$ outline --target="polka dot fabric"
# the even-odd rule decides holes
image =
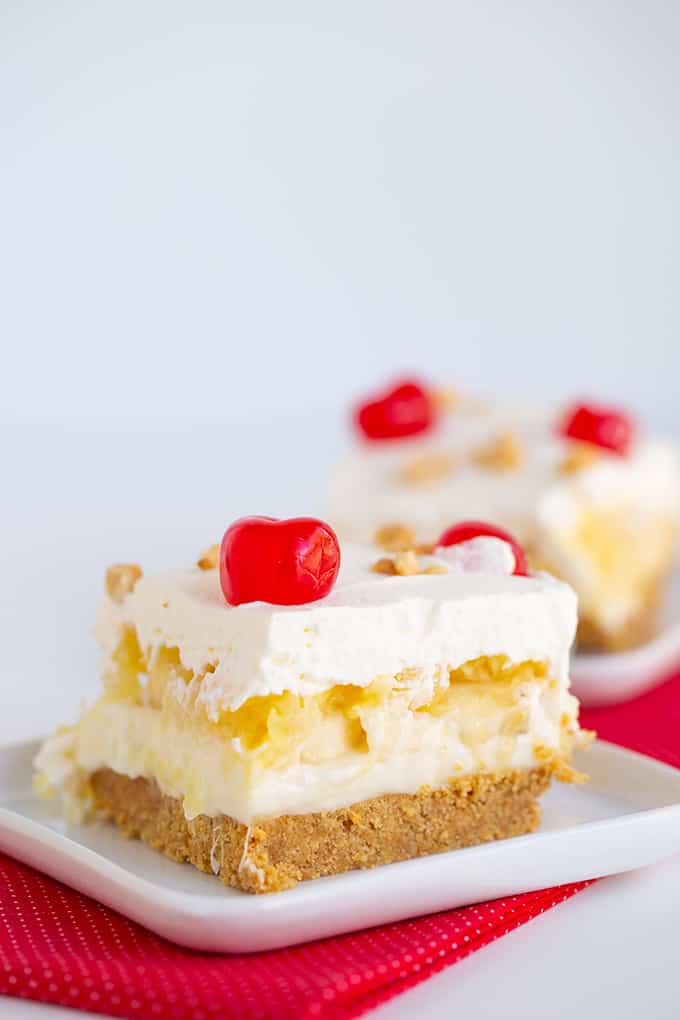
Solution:
[[[223,957],[196,953],[174,946],[108,909],[17,862],[0,856],[0,989],[2,993],[58,1003],[118,1017],[199,1020],[218,1017],[222,1020],[287,1020],[354,1017],[506,933],[577,892],[584,884],[537,892],[269,953]]]
[[[286,949],[247,956],[218,956],[196,953],[174,946],[90,899],[6,857],[0,856],[0,993],[69,1006],[116,1017],[173,1020],[345,1020],[359,1015],[509,932],[578,892],[587,882],[517,896]],[[601,736],[680,766],[680,675],[631,703],[582,713],[584,725],[597,728]]]

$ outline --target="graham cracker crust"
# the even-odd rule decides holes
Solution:
[[[445,789],[425,788],[413,795],[391,794],[373,798],[339,810],[258,820],[249,827],[228,816],[185,818],[181,800],[163,795],[154,780],[128,777],[104,768],[90,777],[95,810],[99,815],[113,820],[125,836],[138,838],[176,861],[186,861],[205,872],[217,875],[223,884],[254,894],[293,888],[299,881],[384,864],[532,832],[540,822],[540,809],[536,799],[548,786],[555,766],[548,763],[531,769],[505,771],[495,775],[475,775],[452,780]]]

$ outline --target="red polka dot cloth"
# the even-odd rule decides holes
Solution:
[[[359,1015],[482,947],[580,891],[587,882],[517,896],[286,949],[251,955],[219,956],[197,953],[172,945],[112,911],[25,866],[0,855],[0,993],[70,1006],[114,1017],[178,1020],[345,1020]],[[680,675],[628,704],[583,712],[583,724],[597,729],[601,736],[680,766]]]

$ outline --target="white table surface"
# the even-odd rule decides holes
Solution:
[[[247,498],[224,478],[223,490],[208,501],[195,501],[216,456],[215,448],[191,439],[188,421],[154,421],[143,430],[119,423],[41,422],[31,419],[21,422],[22,446],[11,448],[3,466],[7,479],[0,523],[11,539],[3,549],[3,585],[13,595],[0,614],[0,638],[4,661],[0,689],[6,709],[0,716],[0,742],[39,736],[77,713],[81,696],[96,690],[96,653],[90,629],[105,564],[123,559],[140,560],[148,570],[157,565],[184,562],[215,540],[232,517],[253,510],[283,515],[317,507],[318,480],[310,481],[301,467],[291,487],[291,462],[284,459],[284,445],[310,439],[305,423],[290,423],[272,461],[270,435],[251,437],[247,448],[227,443],[228,430],[220,429],[220,455],[240,477],[252,480]],[[679,856],[653,868],[600,883],[372,1013],[379,1020],[458,1017],[467,1020],[554,1020],[599,1020],[605,1017],[675,1020],[680,1016],[680,973],[677,930],[680,917],[680,860]],[[52,1016],[75,1017],[73,1012],[0,997],[0,1020],[48,1020]],[[245,475],[248,463],[266,457],[271,468],[266,478],[260,473]],[[178,485],[176,454],[181,442],[183,475]],[[198,437],[206,433],[201,421],[193,423]]]

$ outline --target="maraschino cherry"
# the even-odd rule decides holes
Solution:
[[[635,428],[632,418],[623,411],[585,403],[571,405],[560,424],[560,431],[565,437],[590,443],[624,456],[629,452],[634,434]]]
[[[329,525],[315,518],[296,518],[283,520],[267,517],[250,516],[237,520],[225,531],[220,550],[220,581],[225,600],[232,606],[258,601],[279,605],[298,605],[318,600],[330,593],[336,580],[340,564],[340,549],[337,537]]]
[[[356,407],[354,413],[355,424],[364,437],[373,440],[382,440],[403,438],[427,431],[434,425],[436,417],[436,403],[430,390],[418,381],[413,379],[403,379]]]
[[[502,528],[481,521],[467,520],[456,524],[444,531],[437,542],[438,546],[447,547],[463,543],[478,537],[494,537],[506,542],[511,548],[515,558],[515,566],[513,574],[523,576],[528,576],[528,566],[526,554],[524,550],[509,532]]]

